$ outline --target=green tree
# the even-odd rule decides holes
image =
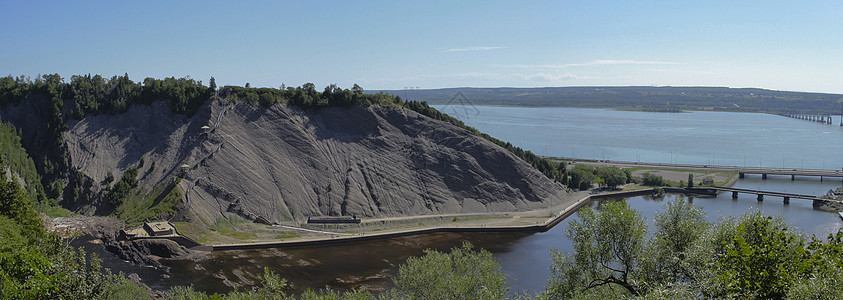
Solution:
[[[135,188],[137,187],[137,179],[138,169],[133,167],[126,170],[123,174],[121,178],[112,188],[108,196],[109,202],[115,207],[119,206],[131,192]]]
[[[711,225],[706,220],[706,216],[703,210],[689,202],[680,196],[666,203],[663,211],[657,212],[653,225],[654,233],[643,256],[645,257],[643,267],[644,279],[652,285],[657,284],[665,285],[677,282],[691,282],[697,278],[692,274],[697,273],[700,263],[695,259],[703,259],[704,254],[695,253],[699,250],[697,246],[705,236]]]
[[[0,299],[115,299],[114,295],[118,289],[122,299],[132,298],[137,299],[149,298],[146,291],[128,281],[122,274],[114,275],[100,268],[99,259],[93,254],[89,260],[84,252],[67,246],[66,242],[56,235],[45,230],[38,215],[33,211],[23,191],[15,180],[7,181],[4,173],[0,173],[0,242]]]
[[[688,188],[692,188],[694,185],[693,181],[694,179],[693,173],[689,173],[688,176],[688,184],[687,186]]]
[[[601,204],[597,213],[587,208],[578,213],[580,220],[571,221],[567,232],[574,245],[574,253],[568,254],[552,250],[552,275],[543,296],[551,298],[597,298],[639,296],[650,299],[698,298],[700,297],[755,299],[839,299],[843,292],[839,284],[843,277],[843,232],[829,237],[827,243],[814,239],[807,245],[802,235],[783,222],[780,217],[766,217],[756,211],[747,213],[739,218],[726,218],[713,225],[706,222],[704,213],[680,197],[667,203],[663,211],[656,214],[652,236],[645,242],[646,231],[641,216],[621,202]]]
[[[610,188],[616,188],[621,185],[626,184],[627,180],[627,177],[625,172],[619,168],[611,166],[613,167],[601,167],[596,169],[598,177],[603,179],[603,186]]]
[[[399,267],[399,273],[394,279],[396,292],[400,295],[418,299],[503,299],[508,290],[505,285],[506,275],[501,272],[500,267],[489,252],[485,250],[473,251],[470,243],[465,243],[460,247],[453,248],[449,254],[433,250],[425,250],[425,255],[421,257],[412,257],[404,264]]]
[[[621,169],[624,173],[626,177],[626,182],[624,183],[634,183],[635,181],[635,179],[633,175],[632,174],[632,170],[631,170],[628,168]]]
[[[652,174],[648,172],[642,174],[642,181],[644,185],[651,186],[661,186],[665,185],[665,183],[663,177],[658,175]]]
[[[720,250],[715,267],[722,289],[730,294],[746,297],[761,299],[783,299],[786,295],[790,286],[795,280],[811,271],[810,253],[805,247],[804,239],[787,226],[781,218],[765,217],[759,212],[752,212],[744,215],[734,226],[733,233],[721,242],[723,246]],[[729,226],[733,224],[726,223],[720,226]]]
[[[566,254],[555,249],[551,250],[552,255],[551,278],[545,295],[554,298],[569,298],[584,292],[601,294],[607,292],[614,292],[618,288],[631,295],[640,296],[645,287],[638,281],[642,259],[640,254],[645,246],[646,225],[642,216],[623,201],[614,201],[601,204],[596,212],[587,207],[581,208],[577,214],[580,220],[572,220],[565,234],[573,241],[574,254]]]
[[[815,238],[809,243],[808,248],[812,253],[811,261],[815,271],[808,276],[802,276],[798,278],[792,284],[788,292],[787,298],[792,299],[843,299],[843,235],[839,232],[835,235],[829,235],[827,243],[825,243]]]
[[[589,170],[577,167],[573,169],[569,172],[570,179],[569,186],[582,190],[586,190],[591,189],[595,179],[595,175]]]
[[[20,233],[31,239],[39,238],[45,233],[40,218],[33,209],[25,191],[21,188],[17,181],[8,179],[5,172],[0,172],[0,215],[4,216],[11,220],[20,227]]]
[[[209,82],[209,88],[213,91],[215,91],[217,88],[217,86],[215,82],[215,78],[212,76],[211,75]]]

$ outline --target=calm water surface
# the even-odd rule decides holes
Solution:
[[[542,155],[633,161],[780,167],[843,168],[843,130],[836,117],[834,126],[770,115],[714,112],[668,113],[629,112],[593,109],[493,107],[438,107],[442,110],[491,135]],[[192,285],[198,290],[221,293],[232,289],[227,284],[236,283],[245,286],[251,285],[266,266],[288,279],[294,294],[308,288],[317,289],[327,287],[344,290],[357,287],[378,290],[389,288],[398,266],[411,256],[423,255],[423,249],[447,250],[466,241],[493,253],[505,272],[514,291],[541,291],[549,276],[550,248],[571,251],[571,243],[564,235],[567,224],[577,216],[572,216],[547,232],[534,234],[510,233],[434,234],[341,245],[301,248],[214,252],[205,260],[164,262],[173,269],[169,279],[159,271],[129,266],[116,259],[106,259],[105,266],[138,274],[153,288],[165,289],[173,285]],[[704,209],[710,222],[722,216],[738,216],[747,211],[756,209],[770,215],[779,215],[804,232],[823,237],[838,230],[843,224],[837,214],[813,210],[811,202],[793,199],[787,206],[779,198],[769,197],[760,203],[751,195],[742,195],[734,201],[729,193],[713,198],[687,198]],[[842,185],[839,179],[821,182],[815,178],[801,178],[792,182],[788,176],[771,176],[766,180],[750,176],[736,182],[736,187],[818,195]],[[625,200],[652,222],[652,218],[673,195],[663,198],[633,197]],[[102,252],[98,245],[87,244],[89,249]]]
[[[546,108],[434,105],[438,109],[459,118],[467,124],[500,139],[542,155],[644,162],[728,165],[734,166],[843,169],[843,127],[839,126],[841,117],[835,116],[832,125],[768,114],[720,112],[655,113],[573,108]]]

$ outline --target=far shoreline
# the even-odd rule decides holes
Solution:
[[[603,107],[581,106],[569,106],[547,105],[526,105],[504,104],[476,104],[472,103],[468,104],[431,103],[430,103],[427,104],[431,106],[474,106],[491,107],[514,108],[564,108],[587,109],[593,109],[619,111],[636,112],[661,113],[681,113],[704,112],[719,112],[742,113],[750,113],[767,114],[779,116],[783,114],[781,113],[764,111],[750,111],[728,110],[722,110],[699,108],[682,108],[677,111],[661,111],[641,109],[636,109],[633,107]]]

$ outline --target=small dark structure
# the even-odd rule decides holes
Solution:
[[[121,229],[118,233],[118,238],[126,240],[130,240],[138,238],[144,238],[168,236],[175,236],[177,233],[173,225],[166,221],[161,221],[157,222],[145,222],[141,227],[127,228]]]
[[[310,224],[360,224],[362,220],[356,217],[356,216],[337,216],[315,217],[308,217],[307,223]]]
[[[144,223],[143,228],[148,232],[149,236],[156,236],[171,235],[175,233],[173,226],[169,224],[170,223],[165,221],[163,222],[148,222]]]

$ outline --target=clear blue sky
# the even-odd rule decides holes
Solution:
[[[147,77],[189,76],[205,82],[213,75],[219,85],[229,84],[278,87],[282,84],[297,86],[310,81],[321,87],[334,82],[346,88],[357,82],[366,89],[436,88],[447,87],[515,87],[624,85],[755,87],[782,90],[843,93],[843,1],[365,1],[334,1],[291,3],[276,1],[0,1],[0,75],[29,75],[58,73],[67,78],[75,74],[129,75],[135,82]]]

